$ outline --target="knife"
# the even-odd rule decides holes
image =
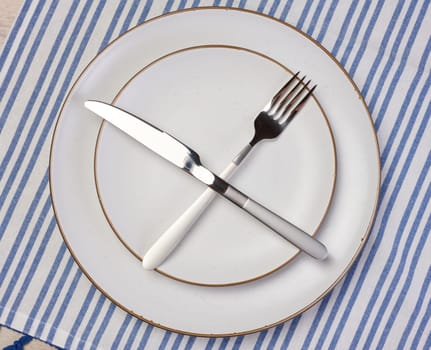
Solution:
[[[138,117],[118,107],[99,101],[89,100],[84,103],[85,107],[124,132],[157,154],[196,178],[221,195],[251,215],[259,221],[304,252],[314,258],[322,260],[326,258],[328,253],[325,246],[307,233],[247,196],[203,166],[197,153],[172,136]]]

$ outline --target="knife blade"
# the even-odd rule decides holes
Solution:
[[[295,246],[313,258],[323,260],[328,256],[326,247],[319,241],[307,233],[249,197],[219,177],[202,165],[199,154],[166,132],[138,117],[120,108],[101,101],[89,100],[84,103],[85,107],[124,132],[128,135],[160,156],[196,178],[268,227]]]

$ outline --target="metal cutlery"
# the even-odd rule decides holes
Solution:
[[[327,255],[327,249],[322,243],[294,225],[250,198],[235,188],[203,166],[197,153],[170,135],[138,117],[119,108],[100,101],[86,101],[85,106],[90,110],[121,130],[157,154],[196,178],[221,195],[251,215],[281,236],[309,255],[317,259],[325,259]]]
[[[298,79],[299,71],[275,94],[254,120],[255,133],[250,142],[244,147],[219,176],[224,180],[228,180],[234,173],[256,144],[263,140],[272,139],[277,138],[293,119],[311,95],[316,86],[308,90],[307,88],[311,80],[303,84],[305,77]],[[191,205],[157,240],[144,255],[142,262],[142,266],[146,269],[155,269],[164,261],[182,240],[196,221],[218,194],[209,187]]]

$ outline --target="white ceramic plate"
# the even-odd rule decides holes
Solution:
[[[252,138],[254,118],[270,98],[291,76],[286,68],[255,52],[232,47],[207,46],[186,49],[161,58],[147,66],[128,82],[116,99],[116,104],[144,118],[182,140],[199,153],[204,164],[219,173]],[[96,183],[102,207],[113,229],[128,250],[140,260],[151,245],[186,209],[206,187],[183,173],[108,123],[104,123],[100,134],[95,160]],[[336,171],[334,146],[330,129],[322,110],[315,99],[311,99],[276,142],[261,143],[230,182],[306,231],[315,234],[328,210],[333,191]],[[218,198],[193,228],[185,240],[158,270],[166,275],[192,283],[208,285],[227,285],[251,280],[266,275],[289,262],[299,252],[296,248],[224,199]]]
[[[135,28],[115,41],[94,60],[81,75],[64,103],[54,134],[51,154],[50,183],[56,217],[65,241],[75,259],[88,277],[107,297],[132,314],[160,327],[185,333],[211,336],[231,335],[251,332],[270,327],[293,317],[321,299],[343,276],[364,244],[375,213],[380,183],[379,152],[374,129],[368,112],[359,92],[347,74],[323,48],[295,29],[271,18],[246,11],[208,8],[191,10],[160,17]],[[280,62],[293,71],[302,70],[320,87],[315,94],[326,113],[333,131],[337,153],[337,182],[332,203],[328,214],[319,230],[318,237],[329,249],[329,257],[324,263],[301,254],[284,268],[254,282],[219,288],[198,286],[173,280],[153,271],[143,271],[136,258],[118,241],[101,210],[94,181],[94,152],[100,121],[84,108],[83,103],[88,98],[112,101],[120,88],[142,67],[162,56],[183,48],[211,44],[239,46],[259,52]]]

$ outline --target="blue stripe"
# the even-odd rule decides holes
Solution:
[[[420,310],[421,309],[431,282],[431,266],[428,270],[425,280],[422,286],[414,308],[410,316],[405,329],[404,330],[401,338],[397,348],[398,350],[402,350],[406,349],[406,344],[407,340],[418,317]]]
[[[85,343],[88,339],[88,337],[94,326],[99,315],[106,300],[106,299],[103,294],[99,293],[99,297],[95,307],[92,313],[83,333],[80,338],[80,343],[84,343],[82,344],[85,345]],[[96,290],[94,286],[92,284],[91,289],[92,289]]]
[[[111,349],[118,349],[123,336],[129,324],[132,319],[132,316],[129,314],[127,314],[123,321],[119,330],[116,336],[112,345]]]
[[[322,43],[327,32],[330,23],[336,10],[338,4],[338,0],[333,0],[328,10],[320,29],[320,31],[317,37],[317,41],[321,43]]]
[[[36,316],[39,311],[42,304],[46,297],[48,290],[51,285],[54,278],[57,273],[58,269],[67,249],[65,244],[62,244],[59,249],[49,272],[37,297],[36,301],[33,306],[31,310],[28,318],[24,327],[24,333],[30,333],[33,322],[36,318]]]
[[[424,333],[425,328],[429,322],[431,318],[431,299],[429,299],[425,314],[423,316],[420,323],[413,340],[411,348],[414,349],[419,349],[419,343]],[[430,333],[428,331],[428,337]],[[428,349],[424,347],[423,349]]]
[[[264,12],[265,7],[268,1],[266,0],[261,0],[259,3],[257,10],[257,11],[261,13]]]
[[[5,77],[0,87],[0,101],[2,101],[10,82],[14,80],[12,78],[23,54],[28,41],[34,28],[36,27],[36,23],[46,1],[39,1],[27,27],[19,43],[19,45],[9,66]],[[53,10],[57,5],[52,2],[47,14],[44,19],[36,38],[33,42],[29,53],[26,57],[24,65],[20,73],[17,81],[21,83],[16,86],[20,87],[32,62],[33,57],[38,48],[53,14]],[[0,116],[0,132],[1,134],[7,115],[4,111],[5,115]],[[11,95],[15,95],[13,91]]]
[[[82,277],[82,273],[80,269],[75,266],[76,272],[69,288],[68,289],[66,294],[59,308],[63,312],[57,313],[53,323],[49,326],[51,326],[47,339],[51,343],[59,326],[63,318],[67,313],[67,309],[72,299],[73,294],[74,294],[81,277]]]
[[[281,14],[279,19],[284,21],[287,17],[290,11],[292,4],[293,4],[293,0],[288,0],[285,2],[285,6],[284,6]]]
[[[274,349],[276,344],[278,340],[282,330],[283,330],[284,326],[284,324],[279,324],[281,325],[276,326],[273,333],[269,343],[268,345],[268,349]]]
[[[242,343],[244,339],[244,336],[239,336],[235,338],[234,346],[233,344],[232,350],[236,350],[240,349]]]
[[[425,17],[430,2],[426,1],[423,6],[419,12],[419,15],[415,22],[414,21],[415,25],[413,29],[410,33],[409,38],[404,51],[401,59],[390,85],[386,90],[392,93],[386,95],[382,107],[375,121],[375,125],[377,130],[379,129],[385,114],[391,98],[398,84],[403,71],[407,63],[413,44],[415,40],[420,27]],[[370,103],[370,108],[372,108],[376,102],[377,98],[375,93]]]
[[[137,319],[136,318],[135,323],[127,340],[125,347],[125,349],[132,349],[132,345],[136,338],[136,336],[140,328],[143,323],[141,320]]]
[[[417,181],[401,220],[397,230],[391,250],[378,281],[357,329],[354,336],[352,344],[357,344],[365,328],[372,310],[374,307],[393,266],[399,248],[400,242],[404,235],[406,227],[418,198],[418,196],[422,188],[431,164],[431,153],[430,153]],[[378,326],[392,296],[396,285],[399,284],[399,280],[404,269],[404,262],[411,248],[412,240],[415,235],[429,201],[430,189],[429,187],[427,194],[421,204],[409,233],[407,241],[404,246],[402,257],[392,280],[391,286],[388,290],[380,307],[379,312],[374,319],[372,329],[377,329]],[[365,346],[369,347],[376,333],[372,332],[374,334],[368,334]],[[430,108],[431,111],[431,103]]]
[[[19,12],[9,33],[7,40],[4,44],[0,56],[0,71],[2,71],[4,65],[11,50],[13,44],[18,36],[18,33],[22,26],[24,19],[28,13],[30,4],[35,1],[29,0],[25,0]],[[37,16],[41,13],[35,10],[32,15]],[[30,30],[35,29],[31,26],[26,26],[26,30]],[[11,64],[17,63],[12,60]],[[23,40],[26,34],[24,32]],[[17,53],[19,49],[15,52]],[[0,97],[0,101],[2,100]]]
[[[296,25],[299,29],[302,29],[307,16],[310,10],[313,0],[307,0],[307,1],[299,19]]]
[[[103,50],[108,44],[116,27],[121,16],[126,3],[126,1],[120,1],[118,6],[110,22],[108,29],[105,34],[104,38],[103,38],[99,48],[99,52]]]
[[[32,201],[21,226],[16,236],[13,244],[9,251],[7,258],[2,267],[0,274],[0,281],[4,281],[18,250],[20,245],[24,238],[37,207],[40,201],[41,197],[45,190],[48,182],[48,176],[47,171],[41,181],[34,197]],[[0,233],[0,239],[2,238],[5,231],[1,230]],[[36,234],[33,230],[33,241]],[[33,243],[31,241],[26,244],[28,246]]]
[[[427,349],[431,349],[431,332],[429,332],[428,335],[424,348]]]
[[[32,263],[19,290],[18,295],[16,296],[11,309],[14,310],[20,310],[20,305],[36,272],[36,270],[39,266],[42,257],[45,251],[54,230],[56,226],[56,222],[54,218],[52,218],[49,225],[47,230],[44,235],[41,243],[40,244],[35,257],[32,261]],[[8,299],[12,290],[14,289],[18,281],[18,273],[20,276],[22,272],[27,259],[29,255],[29,252],[24,252],[22,257],[17,267],[14,272],[14,277],[13,281],[8,284],[8,288],[4,296]],[[10,313],[6,320],[6,324],[12,324],[14,317],[15,313]],[[50,207],[50,202],[48,199],[48,210]],[[5,306],[7,302],[2,302]],[[32,238],[28,241],[31,242]]]
[[[148,1],[147,1],[144,7],[144,9],[139,19],[139,23],[141,23],[145,21],[148,16],[149,13],[152,6],[153,2],[152,0]]]
[[[146,346],[152,332],[154,327],[149,324],[148,324],[144,333],[138,346],[138,349],[144,349]],[[193,344],[194,340],[194,338],[190,338],[188,343],[189,343]],[[192,340],[191,342],[189,341]]]
[[[362,96],[367,96],[370,87],[373,79],[377,77],[377,70],[381,63],[383,63],[383,58],[391,36],[393,32],[395,26],[400,16],[405,0],[399,0],[389,22],[382,40],[379,46],[378,51],[373,63],[370,68],[366,79],[364,84],[361,89]],[[393,65],[393,61],[400,46],[394,44],[388,57],[393,58],[386,61],[386,65],[383,72],[380,76],[379,82],[376,86],[383,86],[383,81],[387,78],[388,72],[388,68]],[[400,38],[407,32],[403,29],[407,22],[408,23],[411,16],[407,16],[403,19],[401,27],[394,42],[400,42]],[[409,14],[410,8],[414,7],[416,3],[412,2],[409,9],[407,13]],[[374,109],[371,106],[370,110]]]
[[[362,41],[361,42],[359,49],[352,64],[349,70],[349,75],[354,76],[361,60],[363,56],[368,45],[369,38],[371,37],[377,21],[384,5],[384,0],[380,0],[377,4],[370,21],[369,21]]]
[[[405,179],[411,163],[415,154],[418,145],[424,132],[426,124],[421,124],[423,128],[419,129],[416,135],[412,146],[408,153],[407,158],[403,166],[399,177],[396,182],[395,188],[391,195],[387,206],[384,211],[383,218],[376,237],[371,248],[356,284],[354,290],[349,299],[348,304],[338,325],[336,332],[330,345],[335,347],[342,330],[346,324],[351,308],[352,309],[353,305],[357,299],[359,292],[365,280],[378,248],[383,240],[384,234],[392,209],[400,191],[401,186]],[[401,153],[405,146],[402,142],[398,147],[397,157],[399,158]],[[423,102],[420,100],[416,102],[415,110],[419,109]],[[416,118],[413,112],[411,118]],[[395,163],[396,159],[393,160]]]
[[[427,239],[428,239],[431,228],[431,214],[428,218],[428,221],[423,232],[421,236],[410,265],[406,280],[405,281],[390,315],[386,323],[384,328],[380,339],[378,345],[381,349],[385,343],[397,316],[405,299],[407,295],[413,279],[414,274],[416,273],[416,269],[418,265],[419,259],[421,255]]]
[[[362,7],[361,11],[353,29],[353,35],[351,35],[346,47],[344,51],[344,53],[340,61],[340,63],[344,66],[345,66],[349,56],[357,40],[357,33],[359,33],[361,28],[363,24],[367,13],[371,5],[371,0],[366,0],[365,4]]]
[[[275,0],[277,1],[273,1],[272,5],[268,14],[271,16],[274,16],[280,4],[280,0]]]
[[[83,309],[87,310],[89,307],[93,299],[96,290],[94,286],[92,285],[91,285],[88,292],[86,297],[74,322],[68,336],[65,346],[66,348],[70,348],[73,341],[73,337],[77,334],[78,330],[82,323],[85,314],[83,311]]]
[[[208,341],[207,346],[206,344],[205,350],[210,350],[212,349],[216,339],[214,338],[210,338]]]
[[[123,33],[127,30],[128,30],[130,26],[137,9],[140,3],[140,0],[134,0],[132,4],[129,9],[127,16],[121,28],[120,32]],[[125,3],[125,1],[122,2]]]
[[[177,10],[181,10],[185,8],[187,1],[182,0],[179,5],[177,9]]]
[[[282,350],[286,350],[288,347],[295,331],[299,322],[301,318],[301,315],[299,315],[289,322],[289,328],[287,334],[286,334],[282,344],[281,347]]]
[[[36,331],[36,337],[40,337],[46,324],[48,323],[48,319],[50,316],[62,290],[64,287],[67,279],[70,275],[72,268],[76,265],[74,265],[72,257],[69,257],[64,270],[60,279],[58,282],[56,287],[48,303],[48,307],[45,310],[41,318],[40,319],[38,327]]]
[[[190,336],[189,336],[185,347],[184,350],[188,350],[192,349],[194,343],[196,339],[196,337]]]
[[[338,54],[339,49],[340,49],[344,39],[347,32],[348,27],[350,24],[352,20],[353,15],[356,9],[359,2],[357,1],[352,1],[351,5],[345,17],[340,31],[337,36],[337,39],[331,51],[332,55],[336,57]]]
[[[324,6],[325,0],[320,0],[312,17],[311,23],[310,23],[308,28],[306,31],[309,35],[313,35],[311,34],[313,33],[320,15],[322,14],[322,11]]]
[[[160,344],[158,349],[160,350],[164,350],[165,349],[170,338],[172,333],[170,331],[166,331]]]
[[[192,7],[198,7],[200,3],[200,0],[194,0],[191,6]]]
[[[105,331],[106,330],[114,312],[117,308],[116,308],[115,304],[111,303],[110,304],[101,324],[100,325],[92,342],[92,346],[94,349],[98,349],[99,345],[99,343]],[[143,345],[142,348],[140,345],[139,349],[143,349]]]
[[[181,334],[177,334],[173,345],[172,345],[171,349],[174,350],[178,349],[184,337],[185,336]]]
[[[222,340],[222,341],[219,347],[219,350],[223,350],[226,349],[226,345],[227,346],[230,339],[229,337],[224,337]]]
[[[164,14],[170,12],[174,2],[174,0],[168,0],[163,11]]]
[[[320,303],[319,307],[307,334],[307,335],[302,346],[302,349],[309,349],[310,347],[311,342],[316,332],[318,326],[326,309],[332,293],[331,291]]]
[[[247,2],[247,0],[241,0],[239,4],[239,8],[244,8],[246,6]]]
[[[268,330],[263,330],[265,331],[260,332],[253,349],[255,350],[259,350],[261,348],[262,344],[265,339],[268,332]]]

